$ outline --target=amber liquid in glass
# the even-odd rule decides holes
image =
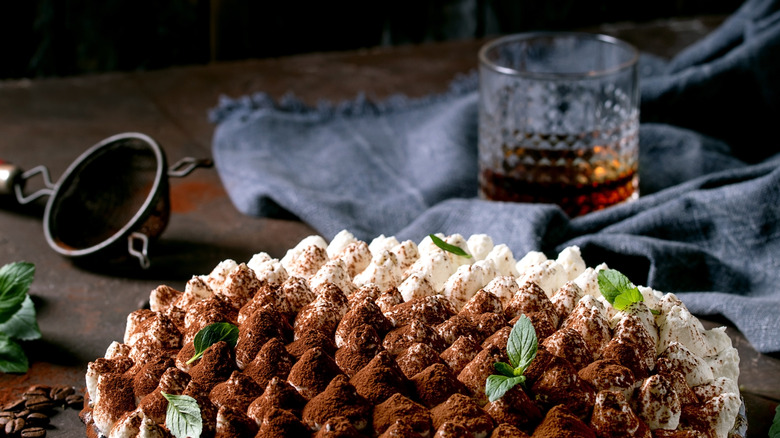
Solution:
[[[578,216],[638,197],[638,171],[636,161],[630,162],[623,160],[611,149],[600,145],[588,150],[539,150],[523,148],[505,149],[503,166],[501,171],[483,167],[480,172],[480,196],[490,200],[535,203],[550,203],[559,205],[571,217]]]

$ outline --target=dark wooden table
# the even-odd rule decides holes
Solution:
[[[291,91],[312,105],[321,99],[342,100],[365,91],[369,97],[381,98],[396,93],[417,96],[445,90],[455,74],[476,68],[476,52],[483,41],[460,41],[435,44],[335,53],[168,69],[161,71],[122,73],[78,77],[0,82],[0,157],[27,169],[40,165],[48,166],[55,181],[82,152],[105,137],[127,131],[140,131],[160,141],[171,163],[186,156],[208,159],[214,126],[208,120],[207,111],[216,105],[221,94],[234,97],[264,90],[277,98]],[[0,375],[0,402],[6,401],[32,384],[69,384],[83,389],[86,364],[103,355],[110,342],[122,339],[127,314],[143,305],[151,290],[162,283],[181,290],[193,274],[206,274],[225,257],[246,262],[253,253],[264,251],[276,257],[314,230],[299,222],[247,217],[236,210],[228,198],[214,169],[198,169],[184,179],[171,180],[171,218],[167,229],[151,253],[151,268],[145,271],[131,269],[97,270],[80,266],[52,251],[47,244],[41,227],[45,200],[19,207],[12,199],[0,199],[0,264],[23,260],[36,264],[36,276],[30,292],[36,304],[43,339],[24,344],[33,365],[25,375]],[[780,359],[757,353],[736,330],[728,329],[742,357],[740,382],[747,406],[750,437],[765,437],[780,395]],[[620,36],[648,52],[668,57],[711,30],[721,20],[720,16],[639,24],[626,23],[603,26],[599,29]],[[73,409],[56,414],[49,437],[83,437],[84,429]]]

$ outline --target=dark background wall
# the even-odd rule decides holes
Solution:
[[[729,14],[739,7],[743,0],[658,0],[652,1],[592,0],[400,0],[385,2],[350,0],[339,1],[241,0],[3,0],[0,12],[0,78],[59,76],[108,71],[157,69],[173,65],[209,63],[213,61],[270,57],[316,51],[344,50],[375,46],[474,37],[540,29],[566,29],[620,21],[647,21],[670,17]]]

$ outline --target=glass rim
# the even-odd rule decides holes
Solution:
[[[539,31],[506,35],[485,43],[479,50],[478,57],[480,65],[501,74],[522,77],[538,79],[583,79],[598,78],[615,74],[621,71],[633,68],[637,65],[639,58],[639,50],[631,44],[618,38],[605,34],[568,31]],[[488,59],[487,52],[501,45],[509,42],[545,38],[551,38],[560,36],[594,40],[614,46],[618,46],[630,52],[630,58],[626,61],[606,69],[573,73],[567,72],[538,72],[526,71],[500,65]]]

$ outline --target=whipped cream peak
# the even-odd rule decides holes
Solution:
[[[587,267],[583,259],[582,258],[580,248],[576,246],[570,246],[563,249],[558,255],[556,259],[557,264],[563,267],[568,277],[567,281],[573,280],[585,271]]]
[[[382,235],[375,237],[369,244],[369,249],[372,254],[379,254],[385,251],[390,251],[396,246],[400,243],[395,236],[386,236],[382,234]]]
[[[555,260],[546,260],[542,262],[531,266],[522,273],[518,279],[518,283],[533,282],[543,289],[548,297],[549,297],[565,283],[569,280],[566,269]]]
[[[350,245],[358,242],[358,240],[352,233],[347,230],[342,230],[336,234],[327,246],[326,250],[328,257],[332,259],[337,257],[340,254]]]
[[[397,287],[400,282],[401,274],[401,270],[396,255],[388,250],[384,249],[380,252],[375,254],[367,268],[355,276],[353,280],[357,286],[363,286],[369,284],[376,284],[381,290]]]
[[[544,253],[537,251],[530,251],[524,256],[516,262],[516,270],[521,273],[527,270],[531,267],[542,263],[543,262],[548,260],[546,255]]]
[[[665,349],[658,358],[667,360],[671,369],[679,371],[685,378],[690,387],[694,387],[708,383],[715,379],[711,368],[704,359],[695,354],[681,343],[672,341]]]
[[[710,356],[718,353],[716,346],[711,345],[708,340],[701,322],[689,312],[685,306],[681,305],[674,305],[666,312],[662,312],[659,316],[658,320],[659,328],[659,338],[658,349],[661,350],[674,341],[683,345],[694,354],[700,357]]]
[[[403,297],[404,301],[410,301],[417,298],[422,298],[427,296],[431,296],[436,294],[433,284],[428,276],[419,272],[413,272],[408,275],[398,287],[399,291]]]
[[[331,259],[322,266],[309,280],[309,285],[311,289],[315,290],[327,283],[334,285],[340,288],[344,293],[348,295],[352,294],[357,287],[350,277],[346,263],[340,259]]]
[[[492,279],[488,284],[484,286],[484,290],[489,292],[496,296],[500,300],[505,309],[507,307],[514,296],[520,289],[520,287],[513,276],[509,275],[499,275]]]
[[[676,429],[679,424],[682,411],[682,407],[677,394],[674,390],[671,382],[662,375],[656,374],[647,378],[641,386],[639,390],[639,415],[647,424],[651,430],[660,429]]]
[[[203,277],[204,281],[214,290],[218,290],[226,279],[229,273],[235,269],[238,264],[235,260],[230,259],[226,259],[217,264],[215,267],[207,276]]]
[[[652,341],[653,348],[657,348],[659,341],[659,331],[655,317],[650,308],[643,302],[634,302],[624,310],[618,312],[613,316],[612,321],[613,326],[617,326],[623,319],[630,317],[635,318],[644,328]]]
[[[491,237],[485,234],[473,234],[467,240],[467,252],[473,256],[477,260],[481,260],[487,258],[490,253],[495,249],[494,243]]]
[[[304,250],[310,246],[316,246],[326,250],[326,256],[328,244],[323,237],[316,235],[310,235],[301,240],[296,246],[288,250],[285,255],[281,260],[282,265],[289,271],[290,269],[290,264],[293,260],[297,259]]]
[[[254,255],[247,264],[247,265],[255,274],[258,280],[262,284],[269,284],[275,286],[281,285],[286,281],[289,275],[279,259],[272,258],[267,253],[262,252]]]

